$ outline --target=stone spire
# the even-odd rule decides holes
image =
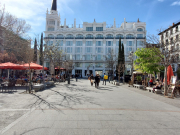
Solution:
[[[57,0],[52,0],[52,5],[51,10],[53,10],[57,11]]]

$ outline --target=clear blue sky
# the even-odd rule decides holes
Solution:
[[[106,21],[107,24],[113,24],[114,18],[116,18],[116,24],[121,24],[126,17],[126,21],[137,21],[138,17],[142,22],[146,22],[147,28],[147,33],[154,34],[158,34],[157,30],[161,28],[168,28],[174,22],[180,21],[180,0],[58,0],[58,11],[61,16],[61,24],[64,24],[64,20],[66,17],[67,24],[74,24],[74,18],[76,18],[77,24],[81,24],[84,22],[93,22],[94,19],[96,19],[96,22],[102,22]],[[47,8],[50,9],[51,7],[52,0],[1,0],[1,4],[6,4],[6,10],[20,18],[24,19],[31,24],[32,28],[29,34],[33,37],[35,34],[39,34],[45,30],[45,17]]]

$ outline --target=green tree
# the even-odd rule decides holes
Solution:
[[[160,70],[161,70],[163,66],[160,64],[161,60],[160,56],[159,58],[158,56],[160,52],[160,49],[158,48],[140,48],[142,49],[138,49],[135,53],[135,54],[137,57],[138,58],[134,61],[135,67],[135,69],[139,69],[143,71],[141,72],[145,72],[149,74],[154,74],[156,72],[160,72]],[[156,49],[156,51],[153,50]]]
[[[36,64],[37,60],[37,41],[35,37],[34,48],[34,55],[33,60]]]
[[[40,48],[40,65],[43,65],[43,32],[41,35]]]

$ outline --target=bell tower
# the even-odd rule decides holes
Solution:
[[[52,31],[52,32],[57,30],[60,26],[60,15],[58,15],[57,6],[57,0],[52,0],[52,3],[50,13],[47,8],[46,19],[46,31]]]

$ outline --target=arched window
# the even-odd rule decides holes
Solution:
[[[98,34],[97,36],[96,34],[96,39],[103,39],[103,35],[102,34]]]
[[[73,35],[72,34],[68,34],[66,37],[66,39],[73,39]]]
[[[57,37],[65,37],[61,34],[58,34]]]
[[[137,31],[143,31],[143,29],[142,28],[138,28]]]
[[[112,34],[108,34],[107,36],[106,34],[106,38],[111,39],[113,39],[113,35]]]
[[[77,36],[76,34],[76,39],[83,39],[83,35],[79,34]]]
[[[89,34],[87,36],[86,34],[86,39],[93,39],[93,35]]]
[[[122,40],[123,36],[122,34],[118,34],[117,36],[116,34],[116,39],[117,39],[121,38]]]
[[[54,35],[50,34],[48,36],[49,39],[54,39]]]
[[[126,37],[126,39],[133,39],[135,37],[131,34],[128,34]]]

